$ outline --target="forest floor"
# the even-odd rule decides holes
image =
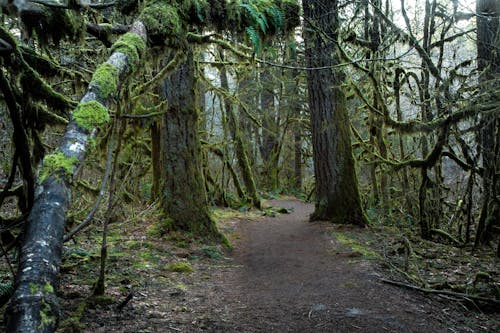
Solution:
[[[345,235],[362,235],[364,244],[373,244],[378,242],[369,229],[307,222],[314,206],[293,199],[267,201],[266,205],[274,207],[261,212],[235,213],[226,209],[217,211],[220,229],[228,236],[234,248],[232,251],[223,250],[220,246],[204,244],[179,235],[171,235],[161,239],[151,237],[140,218],[133,223],[111,225],[106,297],[98,299],[88,298],[97,273],[98,251],[93,239],[82,240],[66,248],[60,294],[64,311],[62,331],[73,332],[345,332],[499,332],[500,314],[467,309],[462,303],[434,295],[430,296],[382,283],[381,279],[388,276],[387,269],[382,268],[375,252],[369,248],[345,241]],[[116,306],[133,294],[132,298],[119,311]]]

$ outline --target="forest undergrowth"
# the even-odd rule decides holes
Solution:
[[[158,205],[141,203],[135,200],[121,206],[116,212],[107,234],[108,252],[105,295],[101,296],[92,296],[99,272],[101,233],[104,212],[99,212],[95,218],[97,226],[84,231],[65,244],[61,273],[61,284],[59,294],[64,312],[59,332],[98,332],[99,328],[114,322],[119,323],[127,316],[122,310],[134,302],[134,314],[144,319],[144,332],[155,332],[145,328],[161,318],[163,324],[166,317],[170,318],[171,328],[166,331],[176,331],[193,324],[200,329],[210,326],[210,317],[201,309],[199,299],[210,295],[193,294],[189,291],[209,282],[215,272],[233,267],[231,251],[222,245],[177,232],[162,235],[158,226],[161,216]],[[500,270],[493,249],[484,248],[480,250],[437,242],[425,241],[418,237],[411,223],[401,224],[398,216],[384,217],[377,211],[370,211],[371,226],[363,229],[349,225],[334,225],[332,235],[341,245],[336,254],[345,251],[353,263],[367,259],[380,267],[382,279],[389,283],[397,283],[399,287],[415,289],[460,307],[470,314],[471,325],[481,325],[480,321],[485,321],[485,327],[493,327],[500,324],[486,314],[498,311]],[[260,220],[290,213],[287,208],[265,206],[262,210],[249,210],[244,205],[238,209],[224,208],[214,208],[212,214],[220,229],[231,242],[238,242],[239,236],[234,225],[249,220]],[[5,261],[0,265],[2,282],[9,281],[11,274],[9,264]],[[169,299],[158,303],[155,292],[168,295]],[[9,261],[15,262],[16,258],[11,256]]]

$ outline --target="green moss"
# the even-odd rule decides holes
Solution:
[[[189,273],[193,272],[193,268],[192,267],[189,263],[180,262],[178,263],[172,263],[167,266],[167,270],[171,271],[172,272]]]
[[[59,328],[58,332],[65,333],[74,333],[83,331],[84,326],[81,322],[82,317],[84,314],[87,307],[87,301],[82,301],[78,306],[75,311],[68,316],[62,323]]]
[[[350,247],[353,251],[361,253],[365,259],[375,259],[379,258],[379,255],[373,250],[361,244],[360,242],[349,235],[347,233],[335,232],[334,235],[338,242],[342,244],[343,245]]]
[[[48,282],[47,281],[43,287],[43,291],[46,293],[54,293],[54,287]]]
[[[77,125],[83,129],[90,131],[95,128],[103,125],[108,122],[109,122],[110,118],[108,110],[105,106],[100,103],[96,101],[88,101],[77,104],[78,105],[72,114],[72,118],[76,121]]]
[[[56,323],[56,319],[54,315],[50,313],[52,312],[52,310],[49,304],[48,304],[44,302],[42,306],[42,308],[40,312],[40,323],[38,327],[38,329],[42,330],[46,327],[48,326],[52,326]]]
[[[166,234],[167,232],[171,230],[173,224],[173,220],[172,219],[167,217],[162,217],[159,221],[154,223],[148,228],[147,233],[148,236],[157,238],[162,236]]]
[[[29,283],[30,292],[32,295],[37,293],[39,289],[37,284],[33,283]]]
[[[92,77],[91,84],[96,84],[99,88],[99,97],[106,99],[114,92],[116,92],[118,84],[119,75],[119,71],[114,65],[107,63],[103,63],[97,68]]]
[[[146,7],[141,13],[139,18],[145,25],[149,35],[156,36],[160,36],[163,38],[178,38],[182,33],[182,21],[176,8],[165,1],[154,1]]]
[[[137,64],[142,54],[146,48],[146,44],[144,40],[138,35],[134,33],[129,32],[121,36],[113,45],[111,49],[112,52],[121,52],[125,54],[128,58],[130,67],[133,71]]]
[[[64,177],[68,177],[73,174],[73,170],[75,165],[78,161],[75,157],[67,157],[61,152],[57,152],[59,153],[55,153],[45,156],[43,162],[43,166],[40,175],[39,179],[39,183],[43,183],[44,180],[50,175],[58,171],[62,172]]]

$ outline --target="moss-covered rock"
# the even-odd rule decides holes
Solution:
[[[193,272],[193,270],[192,266],[188,263],[183,262],[180,262],[176,263],[172,263],[167,266],[167,270],[171,271],[172,272],[189,273]]]
[[[92,101],[83,102],[78,104],[77,108],[72,112],[72,117],[80,128],[90,131],[103,125],[109,122],[110,118],[108,110],[105,106],[100,103],[96,101],[92,100]]]

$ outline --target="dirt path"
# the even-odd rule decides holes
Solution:
[[[235,249],[227,258],[202,259],[201,249],[169,247],[168,242],[158,241],[138,249],[135,243],[132,256],[141,256],[150,260],[139,265],[126,262],[122,255],[116,265],[118,279],[137,285],[134,299],[121,311],[116,311],[115,305],[89,307],[84,316],[85,332],[147,332],[151,333],[174,332],[219,332],[223,333],[282,332],[312,333],[317,332],[345,333],[356,332],[370,333],[393,332],[401,333],[414,332],[430,333],[447,332],[496,332],[490,328],[469,329],[471,313],[464,316],[449,302],[426,298],[418,293],[382,284],[374,261],[364,260],[358,252],[353,251],[338,243],[331,235],[335,227],[328,223],[308,223],[308,217],[312,210],[312,205],[293,200],[282,201],[268,201],[268,205],[293,209],[292,214],[280,214],[276,217],[236,220],[231,226]],[[170,272],[163,267],[174,261],[189,262],[195,271],[190,274]],[[110,281],[108,291],[119,299],[124,297],[118,283]],[[78,303],[74,302],[67,307],[76,307]]]
[[[282,214],[274,218],[240,224],[238,232],[242,238],[236,245],[234,253],[235,263],[242,268],[221,278],[225,302],[231,309],[228,313],[230,321],[224,327],[214,328],[213,331],[230,332],[424,332],[443,332],[447,330],[432,316],[439,309],[433,309],[429,301],[419,295],[381,284],[370,262],[359,260],[357,252],[338,252],[339,247],[327,232],[328,226],[324,224],[315,224],[307,222],[313,206],[297,201],[271,201],[270,205],[294,209],[291,214]]]

